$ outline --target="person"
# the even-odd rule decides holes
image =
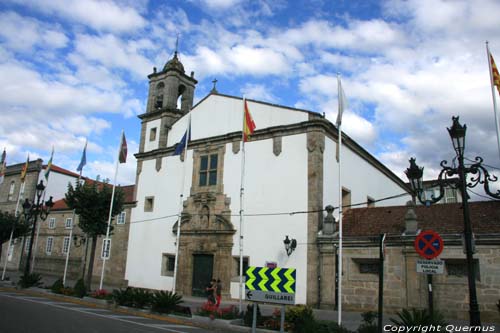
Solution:
[[[208,303],[212,304],[212,305],[216,303],[215,297],[216,281],[215,279],[211,279],[211,280],[207,285],[205,290],[206,290],[207,299]]]
[[[216,298],[216,307],[218,308],[220,305],[221,301],[221,297],[222,287],[221,280],[217,278],[215,290]]]

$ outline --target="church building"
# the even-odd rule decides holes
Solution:
[[[178,266],[174,290],[183,295],[204,295],[204,287],[212,277],[222,281],[224,298],[238,299],[239,295],[240,232],[242,237],[243,266],[274,266],[296,269],[296,304],[316,304],[321,293],[319,280],[321,265],[318,236],[322,235],[325,206],[339,206],[339,166],[335,156],[339,130],[319,113],[253,100],[246,100],[256,128],[249,141],[242,144],[244,98],[219,93],[215,88],[197,104],[193,105],[196,80],[193,72],[187,75],[176,51],[173,58],[167,62],[161,71],[154,70],[149,76],[149,93],[146,112],[139,116],[141,123],[140,149],[137,154],[136,205],[132,210],[125,277],[129,286],[172,291],[176,262]],[[342,134],[342,201],[344,211],[359,203],[361,207],[402,205],[411,198],[403,181],[347,135]],[[190,132],[186,154],[174,154],[189,126]],[[285,251],[285,238],[296,241],[294,251]],[[180,241],[177,248],[177,230],[180,226]],[[244,215],[240,225],[240,209]]]

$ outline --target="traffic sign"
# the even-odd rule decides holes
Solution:
[[[441,236],[437,233],[431,230],[427,230],[419,233],[416,238],[414,243],[416,252],[421,256],[427,259],[432,259],[438,256],[442,252],[444,245]]]
[[[246,272],[246,284],[245,282],[246,295],[248,300],[273,303],[286,304],[294,304],[295,300],[295,284],[296,270],[293,268],[274,268],[250,266]]]
[[[444,261],[439,259],[435,260],[423,260],[419,259],[418,261],[417,259],[417,273],[434,274],[443,274],[444,270]]]

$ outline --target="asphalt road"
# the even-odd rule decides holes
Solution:
[[[10,292],[0,292],[0,332],[11,333],[33,332],[42,333],[57,333],[61,332],[80,333],[150,332],[199,333],[216,332],[202,328],[172,324],[164,321],[115,312],[110,310],[91,307],[40,297]]]

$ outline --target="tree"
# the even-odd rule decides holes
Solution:
[[[112,186],[106,182],[100,182],[98,177],[96,182],[86,182],[84,185],[78,184],[74,188],[70,183],[68,186],[68,191],[65,196],[65,201],[69,208],[75,210],[75,213],[79,215],[79,228],[86,234],[87,238],[92,240],[92,244],[88,271],[85,283],[88,289],[90,290],[96,248],[97,238],[102,235],[106,235],[112,192]],[[123,210],[124,198],[124,194],[120,187],[116,187],[112,214],[113,218]],[[110,232],[110,236],[113,229],[111,225]]]
[[[18,218],[13,214],[6,212],[0,211],[0,256],[1,258],[2,244],[10,239],[10,235],[12,231],[14,225],[14,232],[13,237],[14,239],[25,235],[29,230],[29,225],[20,222],[19,218]]]

